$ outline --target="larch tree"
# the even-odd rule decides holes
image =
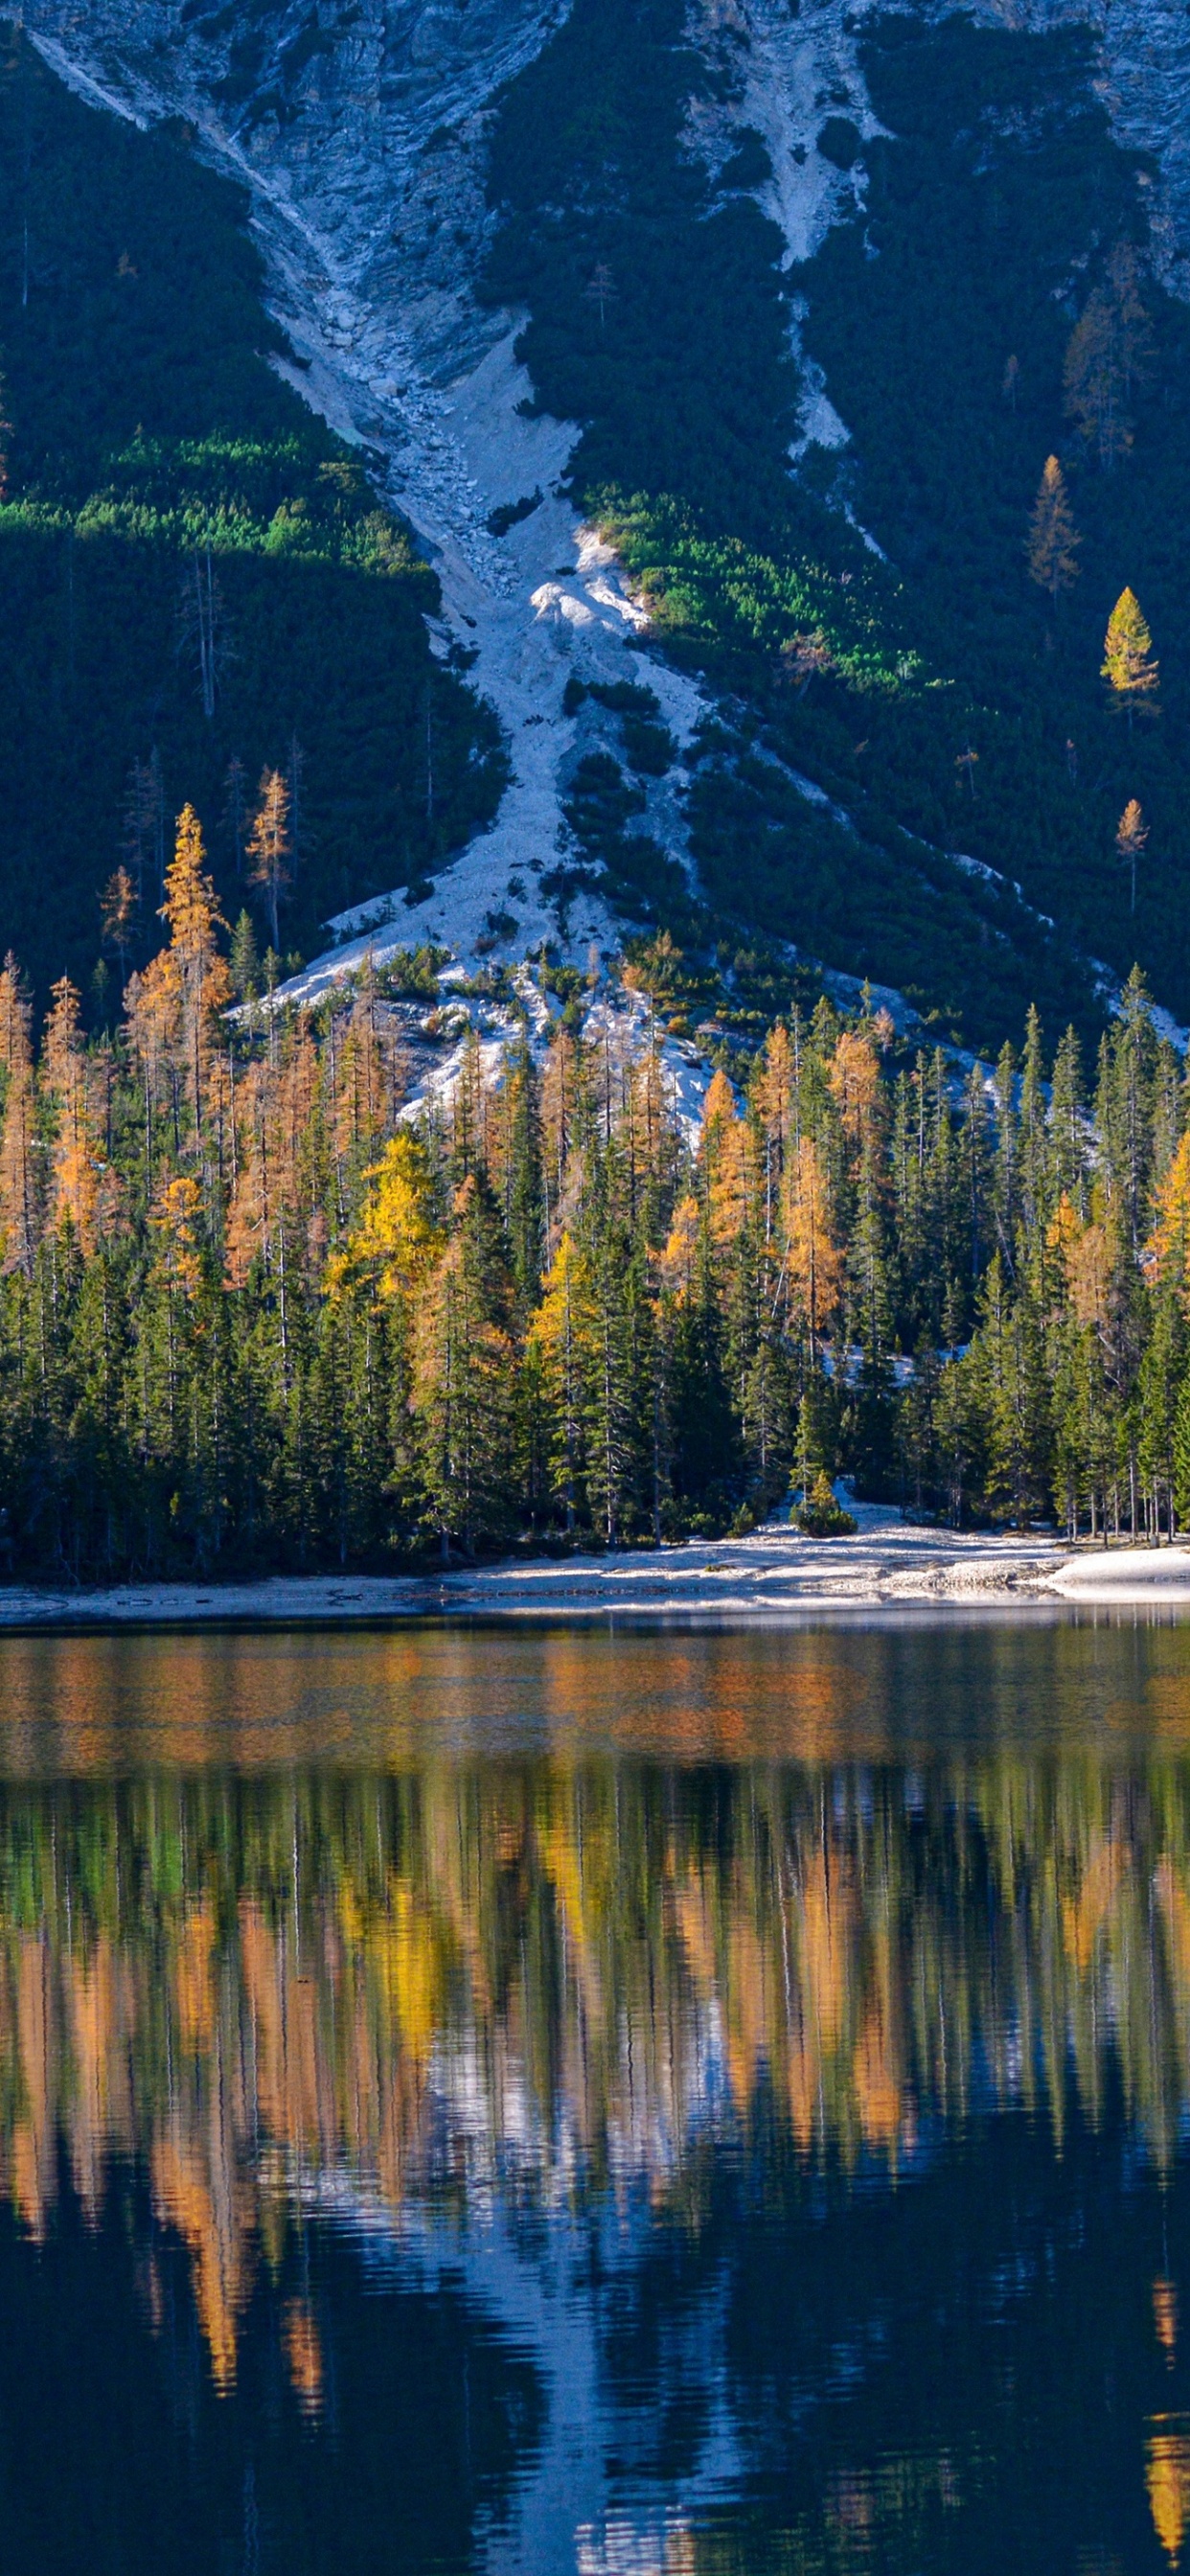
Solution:
[[[132,942],[137,905],[137,891],[128,870],[121,864],[107,882],[100,899],[103,944],[115,950],[119,960],[122,994],[127,985],[127,959]]]
[[[65,976],[52,987],[52,1007],[46,1023],[44,1054],[45,1085],[56,1109],[57,1124],[53,1158],[54,1187],[53,1218],[59,1228],[69,1221],[85,1254],[95,1248],[97,1187],[96,1142],[93,1131],[87,1056],[79,1016],[79,994]]]
[[[1153,651],[1151,633],[1138,600],[1131,587],[1125,587],[1112,612],[1106,632],[1101,676],[1106,682],[1114,710],[1126,714],[1131,731],[1135,711],[1157,714],[1160,664]]]
[[[1190,1311],[1190,1130],[1185,1132],[1156,1195],[1153,1229],[1142,1251],[1142,1265],[1150,1283],[1171,1281]]]
[[[0,1263],[5,1271],[31,1275],[37,1238],[37,1197],[35,1151],[36,1104],[31,1043],[31,1013],[15,960],[10,954],[0,975],[0,1066],[6,1077],[3,1124],[0,1134]]]
[[[1149,840],[1149,829],[1145,822],[1141,805],[1136,798],[1130,798],[1117,826],[1115,844],[1120,863],[1130,871],[1130,912],[1135,915],[1137,865]]]
[[[433,1178],[424,1140],[405,1127],[387,1143],[381,1159],[366,1175],[371,1187],[361,1215],[343,1251],[330,1260],[326,1282],[327,1294],[335,1295],[358,1278],[369,1278],[381,1304],[409,1303],[443,1250],[443,1239],[435,1216]]]
[[[1133,246],[1121,242],[1114,247],[1103,282],[1093,291],[1069,341],[1064,364],[1064,407],[1089,445],[1095,445],[1101,466],[1108,471],[1127,454],[1133,443],[1134,423],[1129,406],[1134,392],[1148,374],[1151,361],[1152,323],[1140,291],[1140,268]]]
[[[290,830],[290,790],[283,771],[265,768],[260,779],[259,800],[247,849],[250,881],[261,889],[269,919],[273,950],[279,951],[279,906],[289,888]]]
[[[1048,592],[1055,606],[1062,592],[1070,589],[1078,577],[1077,550],[1082,541],[1075,524],[1059,459],[1053,454],[1046,460],[1025,543],[1030,579]]]
[[[214,1014],[231,998],[231,976],[217,946],[216,931],[227,927],[219,911],[212,882],[203,869],[206,855],[199,818],[188,803],[178,818],[174,855],[169,865],[161,913],[171,932],[170,953],[177,980],[183,1049],[197,1145],[203,1125],[204,1081],[211,1050],[211,1025]]]
[[[792,1300],[807,1328],[812,1362],[817,1360],[818,1341],[840,1306],[844,1282],[844,1259],[832,1229],[828,1187],[817,1149],[812,1140],[804,1137],[787,1175],[787,1271]]]
[[[563,1233],[529,1330],[529,1347],[537,1369],[547,1416],[549,1470],[553,1492],[563,1507],[567,1531],[574,1529],[582,1474],[585,1388],[598,1360],[597,1325],[588,1263],[568,1232]]]

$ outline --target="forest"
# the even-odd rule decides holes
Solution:
[[[501,1549],[661,1543],[684,1533],[744,1532],[793,1492],[808,1528],[838,1525],[831,1480],[961,1523],[1054,1521],[1068,1530],[1169,1532],[1190,1516],[1190,1091],[1135,972],[1091,1068],[1072,1029],[1049,1051],[1036,1012],[994,1065],[905,1048],[885,1014],[795,1005],[750,1052],[722,1042],[696,1136],[682,1122],[665,1053],[686,967],[669,937],[636,943],[621,976],[645,1008],[618,1016],[601,971],[553,970],[548,1043],[532,1042],[523,986],[492,975],[525,1030],[495,1061],[472,1028],[450,1085],[416,1099],[398,999],[403,986],[439,994],[432,954],[357,975],[310,1012],[257,993],[246,918],[227,947],[196,813],[185,808],[165,884],[166,946],[129,980],[113,1025],[88,1038],[73,985],[59,980],[39,1039],[16,961],[0,976],[0,1475],[6,1569],[71,1577],[434,1563]],[[613,1005],[590,1034],[591,986]]]

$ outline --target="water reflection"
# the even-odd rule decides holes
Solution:
[[[0,2248],[0,2295],[12,2309],[21,2244],[60,2266],[81,2230],[107,2265],[126,2247],[136,2314],[207,2483],[216,2450],[240,2461],[211,2527],[229,2565],[354,2566],[376,2538],[380,2483],[360,2524],[362,2412],[345,2392],[393,2368],[391,2343],[363,2370],[378,2315],[407,2356],[439,2337],[437,2428],[397,2481],[406,2563],[665,2568],[1056,2565],[1091,2570],[1178,2562],[1190,2522],[1190,2385],[1183,2371],[1190,2235],[1179,2150],[1190,2110],[1190,1768],[1180,1751],[1186,1640],[1062,1632],[1016,1645],[944,1757],[893,1758],[894,1735],[923,1731],[921,1704],[896,1703],[907,1651],[865,1701],[857,1641],[827,1641],[746,1686],[736,1645],[657,1644],[638,1732],[662,1746],[648,1758],[615,1749],[601,1652],[542,1645],[534,1707],[514,1723],[531,1648],[486,1683],[507,1700],[498,1759],[478,1754],[456,1664],[425,1643],[421,1705],[391,1693],[392,1656],[327,1676],[317,1650],[178,1662],[174,1708],[158,1646],[123,1664],[89,1644],[9,1661],[8,1779],[0,1784],[0,2190],[20,2230]],[[301,2529],[266,2479],[282,2418],[324,2464]],[[943,1735],[971,1672],[923,1642],[915,1680]],[[311,1759],[312,1690],[345,1708],[333,1754]],[[1020,1656],[1068,1684],[1031,1727]],[[457,2444],[452,2531],[434,2520],[435,2475]],[[76,1754],[66,1776],[33,1777],[47,1727]],[[153,1768],[115,1764],[123,1704],[134,1745],[153,1737]],[[682,1697],[693,1714],[687,1760],[666,1752]],[[455,1742],[435,1733],[434,1672],[455,1711]],[[723,1730],[763,1737],[764,1753],[724,1759]],[[179,2344],[179,2299],[199,2327],[201,2364]],[[143,2563],[117,2513],[111,2565]],[[324,2538],[332,2454],[346,2485]],[[21,2400],[0,2369],[0,2502],[5,2412]],[[420,2474],[427,2494],[423,2532],[407,2501]]]

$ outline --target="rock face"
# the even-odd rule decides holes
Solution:
[[[1190,297],[1190,16],[1181,0],[979,0],[971,12],[984,23],[1042,32],[1058,26],[1085,25],[1098,39],[1101,93],[1118,140],[1127,147],[1153,154],[1161,165],[1151,216],[1154,249],[1171,291]]]
[[[392,499],[413,524],[441,577],[447,633],[472,653],[474,683],[494,701],[508,733],[514,776],[497,823],[422,906],[400,910],[400,940],[437,933],[465,951],[481,936],[519,948],[559,928],[535,881],[557,863],[565,783],[593,717],[563,715],[567,676],[622,676],[624,644],[644,625],[606,552],[581,528],[557,489],[575,434],[567,424],[521,417],[528,382],[512,355],[517,317],[483,307],[474,291],[488,236],[484,156],[495,96],[540,50],[567,12],[567,0],[249,0],[221,8],[199,0],[25,0],[24,25],[51,65],[85,96],[142,122],[180,113],[197,129],[205,155],[248,185],[275,306],[300,362],[292,380],[342,432],[372,449]],[[691,35],[729,74],[723,107],[692,117],[689,144],[714,165],[741,124],[762,131],[775,175],[763,201],[782,229],[791,261],[807,257],[860,175],[839,173],[816,149],[820,127],[843,103],[862,133],[876,130],[857,59],[857,1],[691,0]],[[1190,293],[1190,26],[1184,0],[973,0],[978,18],[1019,28],[1089,22],[1100,39],[1103,90],[1121,140],[1157,155],[1153,239],[1170,283]],[[653,784],[642,826],[679,856],[684,853],[677,774]],[[693,686],[653,663],[648,672],[678,745],[688,738],[700,704]],[[830,446],[847,436],[821,383],[806,371],[802,434]],[[597,899],[581,896],[568,927],[572,948],[615,935]],[[533,512],[495,536],[492,513],[541,492]],[[924,14],[945,15],[941,0],[917,0]]]

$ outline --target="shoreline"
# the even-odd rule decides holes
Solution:
[[[214,1627],[269,1629],[398,1625],[430,1620],[589,1622],[596,1617],[711,1619],[736,1625],[905,1608],[963,1611],[1151,1605],[1190,1609],[1190,1544],[1091,1550],[1044,1536],[1024,1539],[1014,1534],[959,1535],[914,1527],[881,1508],[860,1506],[861,1527],[853,1537],[818,1541],[772,1524],[745,1538],[686,1542],[654,1551],[453,1568],[439,1576],[277,1576],[238,1582],[130,1583],[88,1590],[15,1583],[0,1584],[0,1634]]]

